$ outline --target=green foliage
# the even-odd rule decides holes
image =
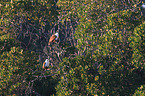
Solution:
[[[35,55],[33,52],[29,53],[30,52],[25,52],[21,49],[16,47],[11,47],[11,50],[7,52],[3,52],[0,58],[1,58],[0,61],[0,69],[1,67],[0,74],[1,78],[0,83],[1,88],[0,92],[1,90],[1,95],[7,95],[14,94],[16,92],[22,91],[26,88],[27,84],[28,81],[32,79],[32,77],[29,77],[32,75],[32,71],[30,70],[33,70],[37,67],[35,66],[39,63],[35,60],[37,60],[37,57],[33,56]]]
[[[86,95],[93,96],[97,95],[101,96],[106,95],[112,96],[117,95],[126,96],[135,95],[133,96],[144,95],[145,62],[145,45],[144,41],[145,27],[144,17],[140,16],[139,0],[8,0],[6,1],[0,1],[0,54],[0,95],[15,95],[19,96],[24,95],[40,95],[47,96],[45,95],[68,96],[72,95],[76,96],[80,95],[82,96]],[[59,33],[60,37],[58,42],[46,48],[50,35],[57,30]],[[39,63],[46,59],[46,55],[50,58],[50,65],[48,70],[42,71],[42,67]],[[35,52],[39,51],[39,54]]]
[[[141,85],[135,92],[133,95],[134,96],[144,96],[145,94],[145,85]]]
[[[82,0],[80,1],[76,1],[72,0],[72,1],[67,0],[67,1],[60,0],[57,5],[64,11],[61,11],[65,19],[69,22],[69,18],[78,22],[74,36],[77,41],[77,47],[80,54],[78,55],[84,55],[88,53],[91,53],[97,65],[98,69],[94,74],[97,74],[96,78],[100,77],[98,83],[92,78],[92,84],[94,81],[97,86],[96,89],[89,88],[93,90],[97,90],[96,93],[89,93],[86,86],[82,88],[86,91],[82,94],[78,82],[81,81],[86,85],[87,85],[85,81],[81,78],[81,72],[85,76],[87,70],[80,64],[85,64],[81,58],[79,57],[74,57],[78,59],[76,59],[71,63],[69,59],[64,58],[61,66],[68,65],[70,69],[68,67],[67,70],[72,70],[65,73],[68,75],[63,75],[60,80],[59,84],[56,89],[58,95],[94,95],[96,94],[101,95],[129,95],[133,94],[136,87],[142,84],[144,79],[140,79],[145,77],[141,75],[144,74],[143,67],[143,63],[138,63],[138,67],[134,64],[134,60],[139,61],[134,58],[134,50],[139,50],[131,46],[130,40],[128,39],[133,36],[134,32],[134,28],[141,24],[143,19],[140,15],[140,9],[134,5],[139,1],[137,0],[133,2],[116,0],[112,1],[108,0],[99,0],[93,2],[89,0],[87,1]],[[137,58],[139,58],[138,55],[141,53],[136,53]],[[60,91],[60,88],[62,88],[66,91]],[[140,61],[143,61],[143,58],[140,57]],[[141,67],[141,71],[137,71],[137,70]],[[136,46],[142,46],[140,43]],[[128,86],[132,88],[127,90]],[[63,74],[63,70],[59,73]],[[81,71],[81,68],[86,71]],[[139,75],[137,74],[140,72],[142,73]],[[76,67],[70,67],[71,65]],[[132,80],[128,79],[132,77]],[[143,36],[144,33],[140,35]],[[133,82],[136,80],[138,82]],[[86,80],[88,80],[86,76]],[[80,65],[81,67],[77,66]]]
[[[108,21],[107,21],[109,25],[109,28],[114,28],[112,29],[118,28],[120,29],[127,28],[125,29],[131,31],[135,29],[133,28],[140,24],[141,21],[138,19],[141,18],[139,12],[134,12],[130,10],[124,10],[116,13],[114,13],[109,16],[108,17]]]
[[[14,39],[11,35],[12,34],[6,34],[1,36],[0,37],[0,50],[1,48],[0,52],[1,54],[5,51],[10,51],[10,49],[14,44],[13,44],[15,40]],[[15,44],[15,45],[16,45],[17,44]]]
[[[61,77],[59,83],[56,88],[57,93],[56,94],[60,96],[66,95],[64,96],[73,95],[95,95],[96,93],[97,87],[96,83],[99,78],[99,76],[96,76],[97,70],[95,73],[96,68],[94,68],[92,64],[93,64],[94,61],[90,55],[88,54],[86,57],[80,56],[75,57],[77,58],[71,59],[66,58],[63,63],[60,64],[60,66],[64,66],[65,65],[65,67],[64,67],[60,70],[61,72]],[[62,89],[64,90],[61,90]]]
[[[144,62],[145,52],[145,34],[144,36],[145,32],[145,22],[144,22],[138,26],[134,29],[134,32],[132,36],[130,36],[129,41],[131,42],[130,45],[133,49],[133,58],[132,56],[133,60],[132,62],[137,68],[140,67],[145,68]]]

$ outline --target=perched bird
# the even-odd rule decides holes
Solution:
[[[45,69],[47,69],[49,66],[49,60],[47,58],[43,64],[42,68]]]
[[[144,17],[145,15],[145,3],[144,4],[143,3],[141,7],[141,11],[143,15]]]
[[[59,33],[56,33],[50,37],[48,45],[52,44],[51,43],[56,41],[56,39],[57,41],[59,37]]]

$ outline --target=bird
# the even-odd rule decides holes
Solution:
[[[45,69],[47,69],[49,66],[49,60],[47,58],[43,64],[42,68]]]
[[[141,11],[143,15],[144,17],[145,15],[145,3],[144,4],[143,3],[141,7]]]
[[[52,44],[51,43],[56,41],[56,39],[57,41],[59,37],[59,33],[56,33],[54,34],[50,37],[48,45]]]

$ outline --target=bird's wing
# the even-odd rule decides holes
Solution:
[[[44,61],[42,68],[45,69],[45,63]]]
[[[54,35],[52,35],[49,40],[49,43],[53,41],[54,39],[55,41],[56,36]]]

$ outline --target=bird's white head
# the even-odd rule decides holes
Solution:
[[[54,34],[58,37],[60,35],[57,33]]]
[[[50,60],[46,59],[45,62],[48,62]]]
[[[140,7],[145,8],[145,4],[144,4]]]
[[[59,33],[55,33],[56,38],[54,39],[57,40],[58,40],[59,36]]]

